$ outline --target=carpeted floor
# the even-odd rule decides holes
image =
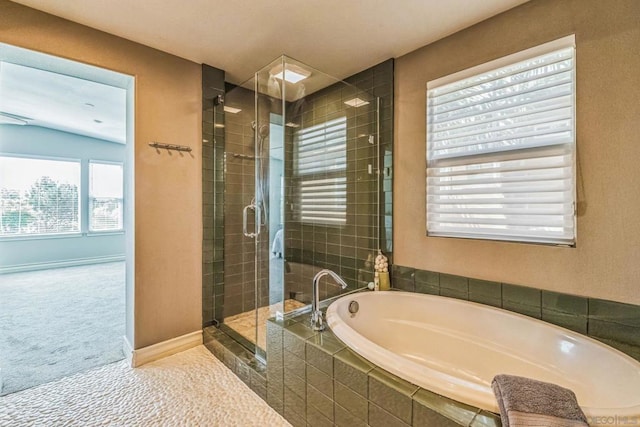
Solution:
[[[287,422],[254,393],[202,345],[134,369],[129,368],[125,361],[117,362],[47,384],[0,398],[0,426],[209,426],[274,426],[290,426]]]
[[[111,263],[0,275],[0,374],[2,382],[1,395],[21,390],[95,367],[123,359],[122,344],[125,331],[125,262]]]

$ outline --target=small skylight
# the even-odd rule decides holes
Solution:
[[[292,64],[287,63],[284,67],[284,71],[281,63],[273,68],[270,73],[277,79],[282,80],[284,74],[284,80],[290,83],[294,84],[299,82],[307,78],[311,75],[311,72],[299,66]]]
[[[343,103],[349,106],[358,108],[359,107],[370,104],[369,103],[369,102],[356,97],[345,102]]]

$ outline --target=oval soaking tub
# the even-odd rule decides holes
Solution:
[[[334,334],[357,353],[376,365],[416,385],[457,401],[497,413],[499,409],[490,385],[495,374],[512,374],[557,384],[574,391],[583,410],[588,417],[605,416],[640,417],[640,363],[613,348],[575,332],[538,320],[504,310],[471,302],[444,297],[393,291],[389,292],[364,292],[345,296],[332,303],[327,310],[327,321]],[[356,301],[359,307],[356,315],[350,316],[349,303]]]

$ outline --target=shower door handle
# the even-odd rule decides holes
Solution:
[[[252,203],[248,205],[243,208],[243,234],[247,237],[251,238],[255,238],[256,237],[256,233],[251,232],[253,233],[248,232],[248,212],[250,209],[254,211],[254,213],[256,209],[256,205]]]

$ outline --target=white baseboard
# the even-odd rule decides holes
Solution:
[[[141,366],[145,364],[197,346],[203,343],[202,329],[191,333],[187,334],[136,350],[133,350],[131,345],[128,341],[124,336],[123,349],[127,362],[133,368]]]
[[[113,262],[125,261],[125,255],[117,255],[115,256],[107,256],[86,258],[74,259],[41,263],[22,264],[4,267],[0,267],[0,274],[4,274],[21,272],[34,271],[66,267],[78,266],[95,264]]]

